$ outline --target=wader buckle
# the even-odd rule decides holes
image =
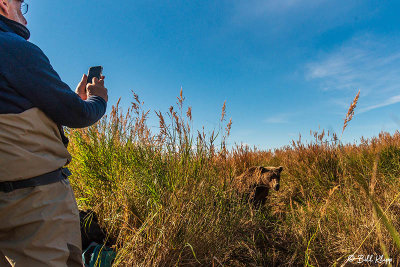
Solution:
[[[0,184],[0,191],[7,193],[12,192],[14,189],[12,182],[3,182],[1,183]]]

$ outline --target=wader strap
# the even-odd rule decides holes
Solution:
[[[0,182],[0,192],[4,192],[7,193],[11,192],[15,190],[29,187],[33,187],[37,186],[46,185],[60,181],[67,178],[67,177],[71,175],[70,171],[66,168],[61,168],[49,173],[48,173],[28,179],[24,180],[9,182]]]

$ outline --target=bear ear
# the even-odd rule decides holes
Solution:
[[[283,168],[283,166],[280,166],[276,169],[280,172],[282,172]]]
[[[270,171],[270,170],[266,168],[261,166],[261,168],[260,166],[261,173],[265,173]]]

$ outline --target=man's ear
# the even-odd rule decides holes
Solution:
[[[0,14],[6,17],[8,17],[9,13],[9,7],[10,5],[8,0],[0,0]]]

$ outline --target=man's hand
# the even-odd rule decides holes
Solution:
[[[84,74],[81,81],[80,82],[77,87],[75,92],[77,93],[82,100],[86,100],[87,98],[86,85],[87,87],[87,78],[88,78],[86,74]]]
[[[107,103],[108,101],[108,93],[107,88],[104,87],[104,76],[102,76],[100,80],[95,77],[92,82],[93,83],[88,83],[86,86],[87,98],[89,98],[91,96],[99,96],[103,98]]]
[[[93,78],[93,81],[87,81],[87,77],[88,78],[86,74],[84,74],[81,81],[80,82],[77,87],[75,92],[77,93],[82,100],[87,100],[87,98],[93,95],[102,97],[106,102],[108,101],[108,97],[107,90],[104,86],[104,82],[105,76],[101,76],[101,79]]]

